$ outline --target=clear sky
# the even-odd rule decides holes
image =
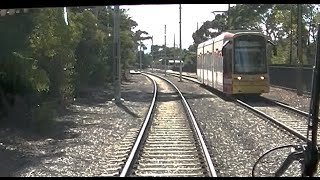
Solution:
[[[128,13],[138,24],[137,28],[133,30],[141,29],[147,32],[154,37],[154,45],[164,45],[164,25],[166,24],[167,28],[166,33],[166,43],[168,47],[173,47],[174,35],[175,33],[175,38],[176,46],[179,47],[179,4],[171,4],[169,5],[135,5],[119,6],[122,8],[129,9]],[[214,19],[214,15],[211,11],[226,11],[228,8],[228,4],[182,4],[181,17],[182,44],[182,48],[187,49],[193,42],[192,33],[196,31],[198,22],[199,29],[205,21]],[[147,45],[148,49],[146,52],[150,52],[151,40],[146,40],[143,42]]]

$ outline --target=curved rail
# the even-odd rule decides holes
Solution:
[[[275,124],[286,130],[294,135],[300,139],[304,141],[307,141],[307,138],[299,132],[289,127],[272,117],[266,114],[265,113],[258,110],[257,110],[251,106],[244,102],[238,99],[235,99],[236,102],[241,105],[252,111],[257,114],[271,121]]]
[[[194,77],[187,75],[182,75],[182,78],[193,82],[199,84],[203,84],[199,81]],[[177,73],[171,72],[166,73],[175,77],[179,77],[179,74]]]
[[[143,124],[141,128],[138,136],[136,140],[129,156],[123,168],[121,174],[120,172],[120,177],[124,177],[128,174],[130,169],[134,163],[134,159],[136,158],[137,152],[139,148],[141,145],[142,139],[146,131],[146,129],[150,121],[151,117],[151,115],[155,106],[156,97],[157,97],[158,88],[156,83],[149,75],[142,73],[140,73],[146,76],[153,82],[154,88],[153,96],[152,101],[149,108],[148,112],[146,116]]]
[[[157,75],[150,73],[147,74],[152,74],[152,75],[164,80],[171,84],[177,91],[182,99],[183,104],[186,109],[188,113],[187,113],[191,120],[192,124],[194,127],[196,131],[197,137],[199,138],[200,142],[201,148],[204,154],[204,158],[209,168],[210,175],[213,177],[217,177],[216,171],[215,170],[209,153],[207,147],[201,134],[200,130],[193,114],[190,107],[185,98],[181,92],[176,85],[175,85],[170,81],[169,80]]]
[[[277,88],[293,92],[296,92],[297,90],[297,89],[285,87],[276,85],[270,84],[270,87]],[[197,78],[191,75],[182,74],[182,76],[184,76],[188,78],[192,78],[188,80],[195,81],[192,79],[196,79]],[[174,72],[175,71],[171,72],[167,72],[167,74],[174,75],[174,76],[179,75],[179,72]],[[305,91],[303,91],[303,93],[304,95],[309,97],[311,96],[311,92]]]
[[[309,113],[305,112],[300,110],[287,105],[283,103],[276,100],[273,100],[265,98],[266,100],[270,101],[275,104],[283,108],[291,111],[303,116],[308,117],[309,117]]]
[[[308,117],[309,115],[310,114],[306,112],[290,106],[279,101],[275,100],[273,100],[265,98],[267,100],[271,101],[277,105],[294,112],[303,116],[304,116]],[[184,76],[183,78],[199,84],[201,84],[195,77],[188,75],[181,75]],[[170,72],[172,73],[167,73],[169,74],[175,76],[173,77],[177,77],[178,73],[176,73]],[[285,88],[276,86],[274,87],[280,88],[287,89]],[[271,86],[273,86],[272,84]]]
[[[294,108],[285,104],[281,102],[276,100],[272,100],[265,98],[266,99],[270,101],[271,101],[277,105],[289,110],[306,117],[309,117],[309,113],[306,112],[298,109],[296,108]],[[198,83],[196,84],[201,84],[195,77],[188,75],[182,75],[184,79],[186,79],[193,82]],[[178,77],[178,74],[176,73],[171,73],[173,72],[169,73],[167,73],[175,77]],[[280,86],[279,88],[281,88]]]
[[[241,100],[234,98],[233,99],[234,101],[244,107],[252,111],[261,117],[265,118],[269,120],[278,126],[284,129],[300,139],[304,141],[309,141],[305,135],[304,135],[292,128],[287,126],[283,123],[268,115],[267,114],[252,107],[248,104]],[[303,116],[306,117],[310,116],[309,115],[308,113],[289,106],[285,104],[278,101],[265,98],[264,99],[269,101],[281,107],[282,108],[286,109]],[[183,78],[194,82],[200,84],[202,84],[195,79],[196,78],[186,75],[182,75],[184,76]],[[176,74],[178,73],[171,73],[169,74],[175,77],[179,76]]]

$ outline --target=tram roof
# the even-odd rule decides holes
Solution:
[[[221,34],[214,38],[208,40],[199,44],[198,47],[199,48],[203,47],[209,44],[212,44],[215,40],[215,42],[218,41],[223,40],[223,42],[224,42],[230,39],[235,35],[244,34],[259,34],[265,36],[262,32],[263,31],[249,30],[228,30],[221,33]]]
[[[234,33],[232,34],[243,33],[264,33],[262,31],[254,30],[227,30],[224,32]]]

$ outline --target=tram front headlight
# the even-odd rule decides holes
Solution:
[[[243,78],[240,76],[238,76],[237,79],[240,80]]]
[[[263,80],[266,78],[263,76],[261,76],[260,79]]]

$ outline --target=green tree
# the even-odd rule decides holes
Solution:
[[[220,15],[216,15],[213,21],[206,21],[193,35],[194,42],[196,46],[201,43],[220,34],[222,32],[228,29],[235,30],[253,30],[260,31],[266,34],[268,38],[278,44],[280,56],[276,57],[272,57],[271,63],[287,63],[296,61],[297,29],[297,5],[293,4],[238,4],[238,5],[231,7],[229,13],[229,17],[227,17],[227,13],[223,13]],[[316,4],[303,4],[302,7],[303,16],[302,23],[302,31],[303,57],[303,62],[308,64],[313,63],[315,52],[315,45],[314,45],[316,30],[313,26],[313,23],[317,22],[317,18],[319,11]],[[290,42],[291,36],[293,40],[293,45],[291,49]],[[231,26],[228,28],[227,19],[229,19]],[[210,33],[210,29],[216,30]],[[290,55],[290,49],[292,52],[292,58]],[[291,14],[292,16],[292,23],[291,20]]]

